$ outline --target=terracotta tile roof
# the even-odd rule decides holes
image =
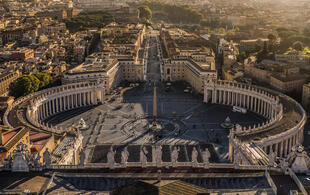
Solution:
[[[35,142],[46,139],[50,138],[52,136],[49,134],[45,133],[31,132],[30,135],[30,140],[31,142]]]
[[[32,145],[30,149],[31,151],[31,153],[40,152],[43,147],[43,145],[41,144],[35,144],[37,145]]]
[[[16,135],[17,132],[15,131],[9,131],[11,132],[7,132],[3,133],[2,145],[3,144],[4,145],[15,135]]]
[[[4,139],[1,141],[3,141],[0,147],[0,150],[7,151],[11,148],[18,142],[19,142],[22,137],[24,137],[25,134],[29,132],[29,129],[22,127],[18,127],[16,128],[3,133]]]

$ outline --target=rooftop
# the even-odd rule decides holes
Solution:
[[[7,151],[10,149],[19,142],[22,137],[24,137],[29,130],[28,129],[23,127],[19,127],[12,129],[6,128],[8,127],[1,126],[0,129],[2,134],[0,138],[1,139],[0,151]]]

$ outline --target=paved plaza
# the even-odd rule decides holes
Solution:
[[[238,124],[247,126],[263,122],[264,119],[259,115],[249,112],[245,114],[234,112],[230,106],[207,104],[202,103],[202,96],[182,92],[188,86],[184,83],[173,83],[169,91],[165,91],[165,84],[157,82],[157,109],[159,120],[162,118],[177,123],[181,121],[181,133],[168,135],[157,141],[156,144],[167,145],[196,145],[206,143],[213,145],[219,159],[225,160],[228,150],[228,139],[229,129],[224,129],[219,125],[229,116],[233,124]],[[140,117],[152,116],[153,110],[153,83],[141,83],[131,87],[125,87],[114,95],[108,96],[106,102],[102,105],[73,110],[59,114],[47,120],[51,124],[67,128],[73,125],[77,126],[82,117],[85,121],[88,128],[82,132],[84,136],[83,145],[86,148],[92,148],[97,145],[115,144],[140,145],[154,143],[147,132],[148,128],[136,131],[136,134],[128,134],[124,129],[125,124]],[[144,126],[138,127],[143,128]]]

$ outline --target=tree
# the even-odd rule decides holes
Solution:
[[[52,79],[50,74],[42,72],[37,72],[33,74],[36,78],[40,81],[39,88],[42,88],[46,86],[50,83]]]
[[[39,73],[27,74],[29,75],[23,75],[13,82],[11,84],[9,88],[9,94],[17,98],[23,96],[33,93],[46,86],[49,85],[52,79],[50,74],[41,72],[37,72]]]
[[[270,34],[269,33],[268,38],[270,42],[274,42],[276,40],[276,36],[274,34]]]
[[[139,12],[139,18],[141,19],[150,20],[152,17],[152,13],[151,9],[147,6],[142,6],[138,8]]]
[[[293,48],[294,49],[298,51],[303,51],[303,49],[304,47],[302,42],[298,41],[297,41],[295,42],[294,42],[292,46]]]
[[[239,26],[235,26],[234,29],[235,32],[239,32],[240,30]]]
[[[218,32],[219,30],[219,34],[225,34],[225,29],[223,28],[219,28]]]
[[[13,82],[11,84],[9,88],[9,94],[17,98],[23,96],[30,94],[38,90],[39,88],[40,82],[35,76],[31,75],[23,75]]]

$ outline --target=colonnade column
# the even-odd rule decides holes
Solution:
[[[287,155],[287,140],[285,140],[283,141],[284,145],[283,147],[284,151],[284,157],[288,156]]]
[[[63,103],[64,97],[61,97],[60,100],[60,110],[62,113],[63,109]]]
[[[89,106],[91,103],[90,98],[91,100],[91,93],[89,91],[87,94],[87,101]]]
[[[280,144],[280,152],[279,157],[283,157],[283,141],[281,141]]]

